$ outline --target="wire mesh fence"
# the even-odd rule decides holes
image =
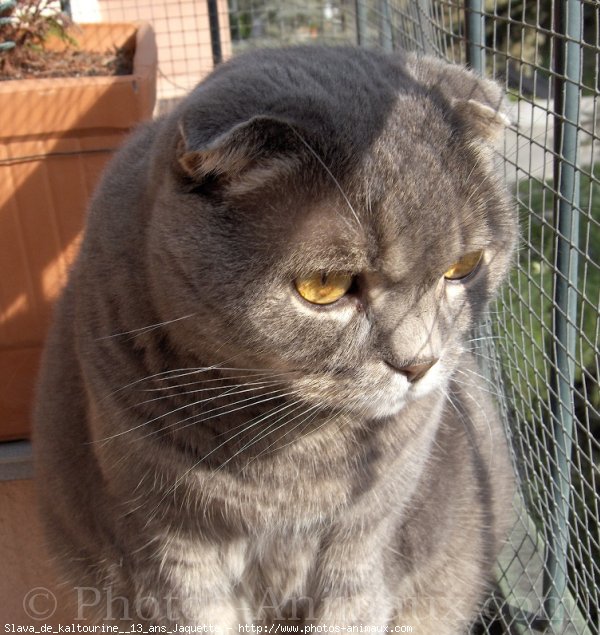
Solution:
[[[497,305],[493,331],[498,365],[495,384],[503,387],[505,413],[522,493],[516,505],[519,516],[500,580],[506,605],[503,613],[505,624],[527,629],[547,628],[552,632],[598,632],[600,561],[598,521],[599,484],[598,471],[600,456],[598,309],[600,285],[600,204],[598,184],[598,4],[585,1],[544,3],[508,2],[470,2],[467,6],[446,2],[435,15],[434,26],[436,51],[453,60],[466,61],[506,84],[514,122],[501,153],[507,181],[511,184],[521,213],[522,241],[517,266]]]
[[[162,111],[169,107],[223,59],[251,47],[313,42],[350,43],[387,49],[408,48],[469,65],[504,84],[512,123],[498,157],[521,216],[521,245],[513,274],[473,344],[489,377],[490,389],[498,394],[520,486],[514,507],[516,523],[498,564],[497,586],[473,628],[474,633],[519,633],[534,632],[598,634],[600,595],[600,318],[600,4],[593,0],[160,0],[70,0],[70,8],[76,21],[148,19],[157,31],[159,50],[159,97]]]

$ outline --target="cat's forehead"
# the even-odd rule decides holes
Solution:
[[[291,235],[289,239],[290,251],[298,260],[295,268],[311,270],[318,269],[347,269],[352,270],[368,268],[376,255],[376,242],[360,204],[351,202],[341,188],[307,204],[299,213]]]
[[[430,99],[402,96],[389,114],[381,133],[347,175],[338,179],[323,167],[319,178],[328,193],[307,206],[299,224],[298,241],[305,245],[314,245],[314,250],[325,249],[353,252],[360,251],[367,260],[379,262],[400,274],[408,261],[417,262],[426,255],[442,252],[459,252],[474,243],[482,246],[489,238],[487,211],[482,203],[486,196],[481,187],[481,172],[477,154],[465,152],[464,145],[456,142],[456,131]]]
[[[355,190],[335,187],[329,195],[307,206],[300,216],[291,241],[292,250],[300,255],[307,268],[326,269],[370,270],[382,272],[391,279],[418,278],[429,262],[433,268],[460,256],[465,250],[483,248],[489,241],[489,229],[485,220],[478,211],[477,202],[466,201],[459,189],[441,179],[434,188],[423,182],[413,182],[419,175],[404,173],[391,178],[387,188],[374,187],[371,179],[365,177]]]

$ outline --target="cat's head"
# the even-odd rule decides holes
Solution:
[[[195,90],[165,126],[162,155],[154,167],[154,181],[160,182],[152,215],[149,248],[153,295],[164,320],[192,316],[171,324],[170,335],[175,344],[202,363],[287,372],[294,396],[314,404],[363,412],[370,417],[393,415],[408,401],[444,386],[458,362],[464,341],[508,271],[517,230],[515,214],[493,166],[489,142],[505,126],[500,88],[464,69],[426,58],[385,55],[356,49],[307,47],[257,52],[226,63]]]

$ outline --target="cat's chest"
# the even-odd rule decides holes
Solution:
[[[246,567],[240,580],[240,586],[253,608],[253,612],[259,617],[277,618],[276,609],[289,613],[293,612],[299,597],[314,596],[316,579],[318,575],[318,558],[322,545],[318,534],[305,534],[293,536],[277,534],[249,544],[247,551]]]

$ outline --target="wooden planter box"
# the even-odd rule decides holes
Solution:
[[[35,79],[0,82],[0,269],[0,440],[28,438],[33,391],[41,352],[53,305],[65,282],[69,266],[77,251],[88,201],[103,168],[126,134],[139,122],[152,116],[155,99],[157,56],[153,31],[147,24],[79,24],[75,37],[82,49],[103,52],[114,47],[129,46],[135,49],[133,74],[128,76]]]

